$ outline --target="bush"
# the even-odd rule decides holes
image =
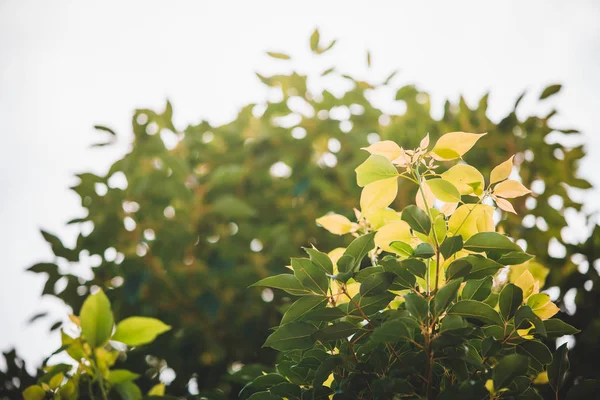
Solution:
[[[259,289],[245,290],[250,284],[271,274],[284,272],[288,257],[301,255],[300,247],[312,243],[323,250],[348,245],[349,238],[325,234],[313,221],[331,210],[350,218],[360,191],[353,184],[354,168],[365,159],[363,148],[378,140],[390,140],[416,148],[422,132],[428,132],[433,140],[448,131],[489,132],[466,159],[484,174],[514,153],[515,172],[526,186],[545,183],[545,190],[514,202],[516,212],[547,223],[524,228],[519,218],[503,213],[498,228],[526,242],[539,264],[550,268],[546,286],[560,286],[558,305],[569,288],[579,288],[577,312],[566,321],[578,327],[597,326],[579,335],[587,338],[585,349],[577,343],[570,355],[583,359],[585,354],[600,354],[596,339],[600,326],[594,307],[598,300],[598,284],[589,292],[582,289],[585,281],[599,279],[594,268],[579,274],[570,256],[583,253],[591,266],[597,257],[593,238],[584,246],[569,245],[560,237],[565,225],[564,210],[582,208],[570,195],[567,188],[590,188],[589,183],[577,177],[577,162],[585,155],[582,147],[569,148],[547,138],[578,134],[573,130],[556,131],[550,121],[555,112],[542,116],[518,117],[516,111],[523,94],[516,100],[514,109],[496,123],[487,117],[487,95],[472,109],[463,100],[446,103],[440,120],[431,117],[428,94],[411,85],[397,87],[393,74],[383,82],[366,82],[325,66],[322,76],[297,73],[258,77],[281,96],[281,100],[244,107],[233,122],[217,127],[205,122],[182,129],[174,128],[170,103],[164,111],[136,110],[132,120],[134,136],[131,151],[102,175],[82,172],[73,190],[80,196],[86,215],[68,222],[83,227],[74,248],[66,248],[57,236],[43,232],[56,258],[33,266],[29,270],[49,276],[42,294],[57,297],[77,311],[92,286],[100,286],[111,300],[115,316],[140,315],[158,318],[173,326],[173,334],[161,336],[154,344],[132,351],[120,367],[136,371],[153,370],[139,381],[145,391],[155,384],[155,371],[145,362],[148,354],[161,360],[178,373],[169,389],[174,394],[188,394],[188,381],[196,381],[201,391],[219,389],[223,396],[235,397],[241,387],[264,367],[252,367],[254,363],[273,365],[275,352],[259,348],[280,317],[280,308],[289,305],[289,297],[265,292],[261,300]],[[66,262],[78,265],[81,253],[102,257],[92,279],[80,283],[80,277],[67,273],[58,265]],[[394,115],[386,114],[370,101],[373,92],[395,92],[396,105],[405,112]],[[394,207],[401,209],[414,199],[414,188],[401,183]],[[565,258],[550,258],[547,245],[552,238],[566,246]],[[349,89],[339,94],[317,88],[333,80],[345,81]],[[591,370],[593,356],[574,364],[573,377]],[[316,55],[330,47],[315,34],[310,43]],[[108,145],[118,137],[110,128],[98,126]],[[12,390],[11,373],[0,375],[6,392]],[[542,100],[557,92],[560,86],[552,85],[540,95]],[[68,283],[62,292],[55,291],[55,283],[62,278]],[[557,209],[549,206],[549,198],[560,200]],[[580,295],[588,301],[579,305]],[[238,372],[240,363],[247,367]]]
[[[282,290],[299,298],[287,308],[279,326],[266,340],[265,345],[281,351],[275,373],[259,376],[241,391],[241,397],[253,400],[321,398],[346,399],[493,399],[506,398],[529,399],[541,398],[532,385],[548,383],[558,399],[569,365],[566,343],[553,354],[542,341],[579,332],[575,328],[553,317],[559,310],[547,294],[539,292],[542,282],[530,273],[532,256],[506,236],[495,231],[493,201],[499,209],[515,214],[510,200],[528,195],[531,191],[516,180],[508,179],[513,170],[513,157],[496,166],[486,180],[476,168],[460,162],[440,174],[440,166],[448,161],[460,160],[482,135],[460,132],[442,135],[430,151],[428,135],[415,150],[404,150],[392,141],[379,142],[365,149],[372,155],[356,169],[358,185],[363,187],[356,223],[352,223],[343,216],[330,214],[316,220],[334,234],[352,234],[355,238],[347,248],[336,249],[326,255],[315,248],[307,248],[308,258],[291,258],[292,273],[268,277],[255,284]],[[418,188],[415,205],[408,205],[400,213],[388,208],[398,195],[398,180],[410,182]],[[587,381],[571,389],[579,396],[593,397],[600,386],[593,381]]]

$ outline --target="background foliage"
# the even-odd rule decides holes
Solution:
[[[511,236],[525,239],[528,251],[550,270],[546,286],[560,287],[559,305],[569,289],[577,289],[575,314],[558,316],[582,330],[571,353],[572,379],[596,369],[591,366],[599,352],[600,322],[596,310],[600,294],[597,271],[592,266],[600,256],[600,229],[583,246],[565,244],[560,232],[567,225],[563,214],[569,207],[579,211],[582,205],[571,198],[569,188],[589,189],[590,183],[577,177],[578,162],[585,154],[583,147],[567,148],[547,137],[578,134],[576,130],[555,131],[551,122],[554,111],[544,116],[517,117],[516,111],[524,93],[515,102],[514,110],[495,123],[487,115],[487,94],[471,109],[462,98],[457,102],[447,101],[440,120],[431,117],[429,95],[412,85],[397,87],[392,76],[383,82],[366,82],[346,75],[335,67],[318,76],[307,76],[299,72],[270,76],[258,76],[268,87],[280,92],[280,100],[243,107],[233,122],[217,127],[204,122],[179,130],[173,126],[171,104],[161,111],[138,109],[132,119],[134,138],[130,153],[113,164],[105,176],[79,173],[80,183],[73,187],[88,215],[68,222],[87,228],[78,238],[75,248],[66,248],[56,236],[43,232],[56,258],[33,266],[29,270],[49,276],[43,294],[58,297],[77,311],[92,285],[102,287],[110,298],[116,319],[130,314],[155,317],[174,327],[172,332],[158,338],[152,345],[132,351],[122,367],[137,371],[148,370],[142,388],[151,388],[160,369],[173,368],[177,375],[168,390],[172,394],[186,394],[189,380],[194,376],[201,391],[219,389],[225,397],[235,397],[238,389],[260,371],[249,363],[273,364],[274,352],[260,347],[290,300],[282,293],[266,293],[246,287],[259,279],[285,270],[290,256],[301,255],[300,247],[312,243],[321,249],[347,245],[347,239],[332,236],[315,225],[314,220],[329,211],[342,213],[355,206],[359,191],[354,182],[354,170],[368,155],[359,149],[371,141],[389,139],[415,148],[423,132],[429,132],[433,140],[446,131],[488,132],[466,159],[486,176],[491,168],[514,154],[522,182],[536,192],[532,197],[514,202],[519,216],[533,215],[537,224],[524,228],[517,217],[503,215],[499,225]],[[82,251],[103,258],[90,281],[65,273],[58,263],[80,263]],[[393,90],[403,114],[386,115],[371,102],[373,91]],[[339,96],[327,90],[308,90],[333,80],[343,80],[349,89]],[[553,239],[566,246],[566,257],[555,258],[548,256],[548,243]],[[415,194],[401,186],[394,208],[403,208]],[[316,55],[332,46],[321,42],[316,32],[309,43]],[[6,394],[15,386],[10,371],[1,375]],[[558,92],[561,86],[553,84],[540,94],[540,101]],[[109,145],[116,137],[108,127],[100,131]],[[65,289],[57,293],[55,284],[61,279],[67,283]],[[285,54],[274,53],[279,62],[289,62]],[[593,286],[589,291],[582,288],[589,279]],[[247,367],[236,373],[241,362]],[[586,262],[589,268],[576,268]]]

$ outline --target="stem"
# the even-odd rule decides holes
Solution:
[[[98,367],[97,359],[95,353],[95,349],[92,349],[92,353],[91,357],[94,365],[94,369],[96,373],[96,378],[98,382],[98,384],[100,388],[103,400],[108,400],[108,399],[104,386],[104,381],[101,373]]]

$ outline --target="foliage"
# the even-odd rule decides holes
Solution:
[[[151,343],[156,336],[170,330],[169,326],[156,319],[141,317],[131,317],[120,321],[115,327],[111,304],[102,290],[88,296],[83,304],[79,317],[73,315],[69,317],[75,330],[79,334],[76,338],[61,330],[62,346],[52,354],[67,354],[70,362],[44,366],[44,372],[35,384],[29,386],[22,392],[25,400],[55,399],[60,400],[83,399],[107,399],[120,398],[124,400],[134,400],[143,398],[141,390],[134,382],[140,375],[129,370],[112,368],[119,357],[126,357],[126,351],[118,350],[124,346],[138,346]],[[164,384],[158,383],[146,395],[152,397],[162,397],[164,393]],[[121,342],[120,346],[113,342]]]
[[[575,328],[553,317],[559,310],[547,294],[538,292],[542,283],[526,269],[533,257],[508,237],[495,230],[493,203],[502,210],[515,212],[509,200],[531,193],[521,182],[509,178],[513,169],[513,157],[493,169],[487,182],[478,170],[461,161],[440,174],[440,164],[460,159],[483,136],[459,131],[442,135],[430,151],[427,135],[416,150],[405,150],[392,141],[380,142],[365,149],[372,155],[356,169],[358,185],[363,187],[356,221],[347,231],[355,237],[350,246],[325,254],[315,248],[307,249],[308,258],[292,258],[292,274],[283,274],[261,280],[254,285],[280,289],[299,297],[286,311],[279,326],[266,340],[265,345],[280,351],[276,372],[258,377],[241,391],[241,399],[282,399],[327,398],[334,393],[333,399],[502,399],[541,399],[533,384],[548,382],[558,398],[569,367],[566,344],[553,354],[542,340],[579,332]],[[398,179],[417,185],[416,205],[408,205],[400,213],[390,208],[398,192]],[[319,219],[326,229],[339,234],[339,218]],[[520,265],[520,274],[508,273],[511,265]]]
[[[245,290],[251,283],[270,275],[284,273],[289,255],[302,256],[301,246],[314,245],[325,250],[349,245],[349,235],[328,235],[313,222],[330,211],[340,214],[337,234],[352,228],[350,209],[358,205],[359,188],[352,184],[354,169],[365,157],[361,149],[388,140],[416,148],[422,132],[429,132],[432,140],[449,131],[489,132],[467,156],[469,163],[488,177],[492,168],[515,154],[513,174],[527,187],[544,188],[512,202],[515,211],[536,223],[525,226],[511,213],[501,213],[498,229],[523,241],[539,263],[529,265],[537,279],[547,274],[546,285],[560,287],[559,306],[569,289],[577,290],[577,311],[560,317],[583,330],[570,354],[575,359],[567,385],[576,377],[595,372],[594,355],[599,356],[600,319],[595,309],[600,297],[597,269],[580,272],[576,266],[587,262],[591,266],[599,257],[598,231],[584,246],[567,244],[560,233],[566,226],[565,211],[580,210],[582,205],[571,196],[571,188],[588,189],[590,184],[577,176],[578,162],[585,154],[582,146],[568,147],[561,144],[562,137],[579,135],[574,129],[557,130],[551,122],[555,111],[543,116],[524,116],[516,111],[525,93],[518,97],[513,110],[495,122],[487,116],[488,94],[471,108],[464,100],[446,102],[439,118],[432,117],[429,94],[412,85],[399,86],[395,72],[382,82],[368,81],[347,75],[340,68],[322,65],[322,75],[297,72],[258,77],[278,99],[243,107],[232,122],[217,127],[205,121],[181,129],[172,125],[173,110],[169,102],[164,111],[137,110],[132,120],[134,139],[129,153],[114,163],[106,174],[81,173],[74,190],[86,212],[68,223],[82,228],[72,249],[51,233],[43,232],[55,256],[53,260],[34,265],[28,270],[48,277],[42,294],[59,298],[74,309],[80,308],[87,292],[94,286],[103,288],[111,300],[116,315],[140,315],[157,318],[173,326],[174,334],[160,337],[153,343],[130,352],[126,360],[117,360],[119,368],[156,373],[167,365],[178,373],[168,392],[179,395],[188,394],[190,381],[197,382],[200,392],[216,390],[224,397],[234,398],[241,387],[274,362],[275,352],[259,348],[290,303],[288,293],[264,291],[262,300],[258,295],[261,289]],[[316,32],[309,41],[318,63],[322,64],[336,47]],[[394,208],[402,209],[414,198],[415,188],[400,180]],[[565,257],[555,258],[547,254],[551,239],[567,247]],[[109,138],[98,145],[108,145],[124,136],[99,125],[99,135]],[[394,109],[380,109],[376,98],[390,93]],[[137,382],[146,391],[154,384],[144,374]],[[10,393],[12,386],[10,372],[0,387]],[[95,259],[92,278],[85,274],[90,259]],[[553,85],[542,97],[557,93],[561,85]],[[289,63],[287,55],[278,54],[274,62]],[[588,280],[594,281],[591,291],[582,289]],[[330,88],[333,83],[346,87],[342,92]]]

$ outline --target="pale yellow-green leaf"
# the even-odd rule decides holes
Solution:
[[[425,150],[427,149],[430,143],[429,133],[421,140],[419,147],[420,149]]]
[[[79,317],[82,330],[82,334],[85,340],[93,347],[101,347],[107,342],[111,335],[114,324],[114,319],[110,303],[104,292],[101,290],[96,293],[88,296],[82,306]]]
[[[332,262],[334,267],[334,275],[338,273],[337,266],[337,262],[341,257],[344,253],[346,249],[342,247],[337,247],[339,248],[334,249],[328,253],[328,255]]]
[[[399,175],[395,166],[391,162],[390,160],[383,156],[379,155],[372,155],[355,169],[358,186],[363,187],[369,184],[377,181],[394,177]]]
[[[327,230],[332,233],[338,235],[342,235],[351,232],[352,228],[352,224],[350,220],[344,216],[337,214],[327,214],[317,219],[316,223],[320,225]]]
[[[440,160],[450,160],[462,157],[467,151],[471,149],[474,145],[486,133],[480,134],[469,133],[463,132],[450,132],[441,136],[436,143],[432,151],[433,155]]]
[[[117,324],[117,328],[112,338],[113,340],[121,342],[131,346],[136,346],[146,344],[151,342],[159,335],[171,329],[170,326],[157,319],[145,317],[129,317]]]
[[[390,161],[394,160],[401,155],[402,152],[400,146],[394,142],[389,140],[377,142],[367,147],[360,148],[367,151],[371,154],[376,155],[380,155],[385,157]]]
[[[415,200],[417,206],[422,210],[427,212],[427,209],[433,207],[433,205],[435,200],[435,196],[427,183],[427,181],[423,180],[421,185],[423,189],[419,188],[416,195]],[[425,201],[428,203],[426,207]]]
[[[437,179],[433,179],[426,181],[429,187],[436,198],[442,201],[451,203],[456,202],[460,202],[461,198],[460,194],[457,188],[450,182],[444,179],[441,178]]]
[[[512,157],[497,166],[491,171],[490,180],[490,184],[493,184],[499,182],[508,178],[512,172],[514,155]]]
[[[393,177],[371,183],[365,186],[362,191],[360,200],[360,204],[362,215],[367,215],[381,209],[387,208],[395,199],[397,195],[398,187],[397,178]]]
[[[519,182],[514,180],[507,180],[497,184],[494,188],[493,194],[500,197],[507,198],[514,198],[522,196],[532,192]]]
[[[440,209],[440,210],[444,215],[448,217],[450,216],[454,213],[457,208],[459,203],[457,202],[453,203],[445,203]]]
[[[495,199],[495,201],[499,208],[507,212],[511,212],[512,213],[517,214],[512,205],[508,200],[499,197]]]
[[[539,285],[540,287],[544,287],[546,278],[548,275],[550,270],[546,267],[539,263],[535,261],[530,260],[522,264],[514,265],[510,266],[510,270],[509,279],[512,281],[516,280],[525,270],[528,270],[532,275],[534,279]]]
[[[534,293],[535,286],[535,281],[531,273],[526,269],[517,279],[513,281],[515,285],[522,289],[523,293],[523,298],[526,299]]]
[[[468,195],[473,194],[480,196],[483,192],[485,184],[483,175],[475,168],[466,164],[457,164],[441,174],[442,178],[452,183],[457,188],[461,195]]]
[[[448,236],[462,235],[465,241],[476,233],[481,232],[489,232],[494,231],[493,215],[494,207],[482,204],[464,204],[456,209],[450,217],[448,221]]]
[[[392,248],[389,246],[391,242],[396,241],[401,241],[405,242],[410,243],[411,237],[410,226],[404,221],[400,220],[388,224],[380,228],[375,235],[374,240],[376,245],[382,249],[389,252],[393,252]]]
[[[33,385],[28,387],[28,388],[24,390],[23,395],[24,400],[41,400],[45,399],[46,395],[46,394],[43,388],[37,385]]]
[[[383,226],[388,224],[394,221],[400,221],[401,218],[400,214],[393,210],[389,209],[382,209],[375,212],[366,216],[367,221],[369,222],[373,230],[377,230]]]
[[[547,320],[556,314],[560,310],[555,304],[551,302],[549,295],[542,293],[538,293],[530,296],[527,301],[527,305],[530,306],[534,313],[543,320]]]
[[[148,396],[164,396],[165,394],[165,386],[163,383],[159,383],[152,387],[148,393]]]

